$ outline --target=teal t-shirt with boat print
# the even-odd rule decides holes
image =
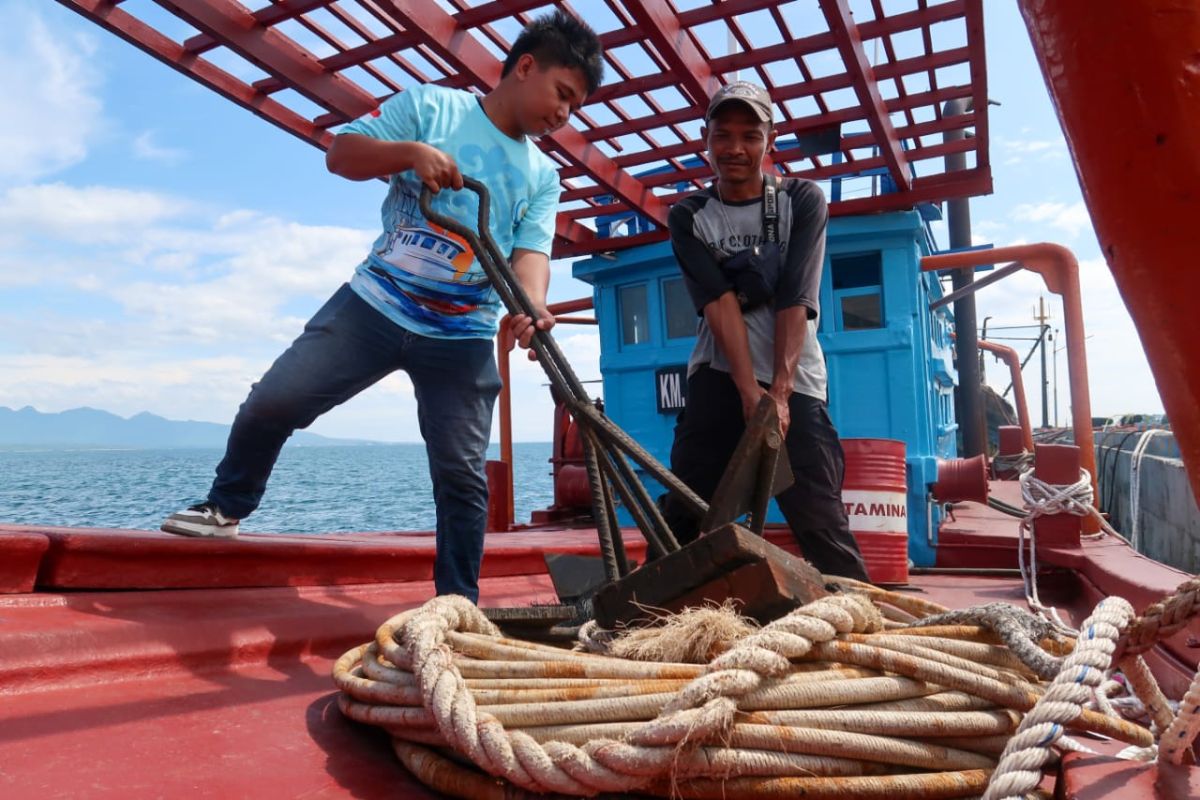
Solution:
[[[510,255],[516,247],[551,254],[560,186],[554,162],[527,136],[517,141],[494,126],[475,94],[433,85],[418,85],[389,98],[376,111],[345,126],[340,133],[356,133],[387,141],[418,141],[435,147],[453,158],[463,175],[483,182],[490,194],[490,232],[501,252]],[[424,220],[418,204],[422,183],[412,170],[391,176],[381,211],[383,231],[353,277],[350,286],[363,299],[400,326],[419,334],[439,338],[490,338],[495,334],[501,303],[466,240]],[[472,191],[441,190],[432,200],[434,210],[475,229],[478,223],[478,196]]]

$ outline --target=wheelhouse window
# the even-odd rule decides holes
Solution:
[[[831,256],[831,277],[835,306],[837,329],[845,331],[875,329],[884,327],[884,320],[882,298],[882,258],[879,252],[861,254]]]
[[[697,331],[697,316],[682,278],[670,278],[662,281],[662,290],[667,339],[685,338],[695,336]]]
[[[618,301],[621,319],[622,341],[624,345],[637,345],[647,343],[650,338],[649,313],[647,285],[643,283],[621,287],[618,291]]]

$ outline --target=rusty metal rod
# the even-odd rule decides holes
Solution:
[[[552,384],[564,394],[577,420],[586,416],[604,443],[617,445],[668,489],[678,494],[701,515],[707,510],[707,504],[623,431],[593,407],[585,389],[549,332],[535,328],[531,345]],[[463,237],[472,248],[485,272],[510,313],[537,318],[536,310],[488,232],[490,213],[488,192],[485,186],[475,179],[464,176],[464,187],[479,195],[479,234],[454,219],[433,211],[431,204],[432,195],[426,187],[421,190],[420,207],[427,220]]]

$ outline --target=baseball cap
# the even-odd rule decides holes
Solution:
[[[773,122],[773,111],[770,97],[764,88],[756,84],[746,81],[735,81],[720,88],[711,99],[705,115],[705,122],[709,121],[720,106],[732,102],[740,102],[750,107],[762,122]]]

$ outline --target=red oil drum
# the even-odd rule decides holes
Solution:
[[[845,454],[845,475],[842,494],[850,529],[862,553],[872,583],[906,583],[908,579],[908,528],[905,442],[883,439],[841,439]]]

